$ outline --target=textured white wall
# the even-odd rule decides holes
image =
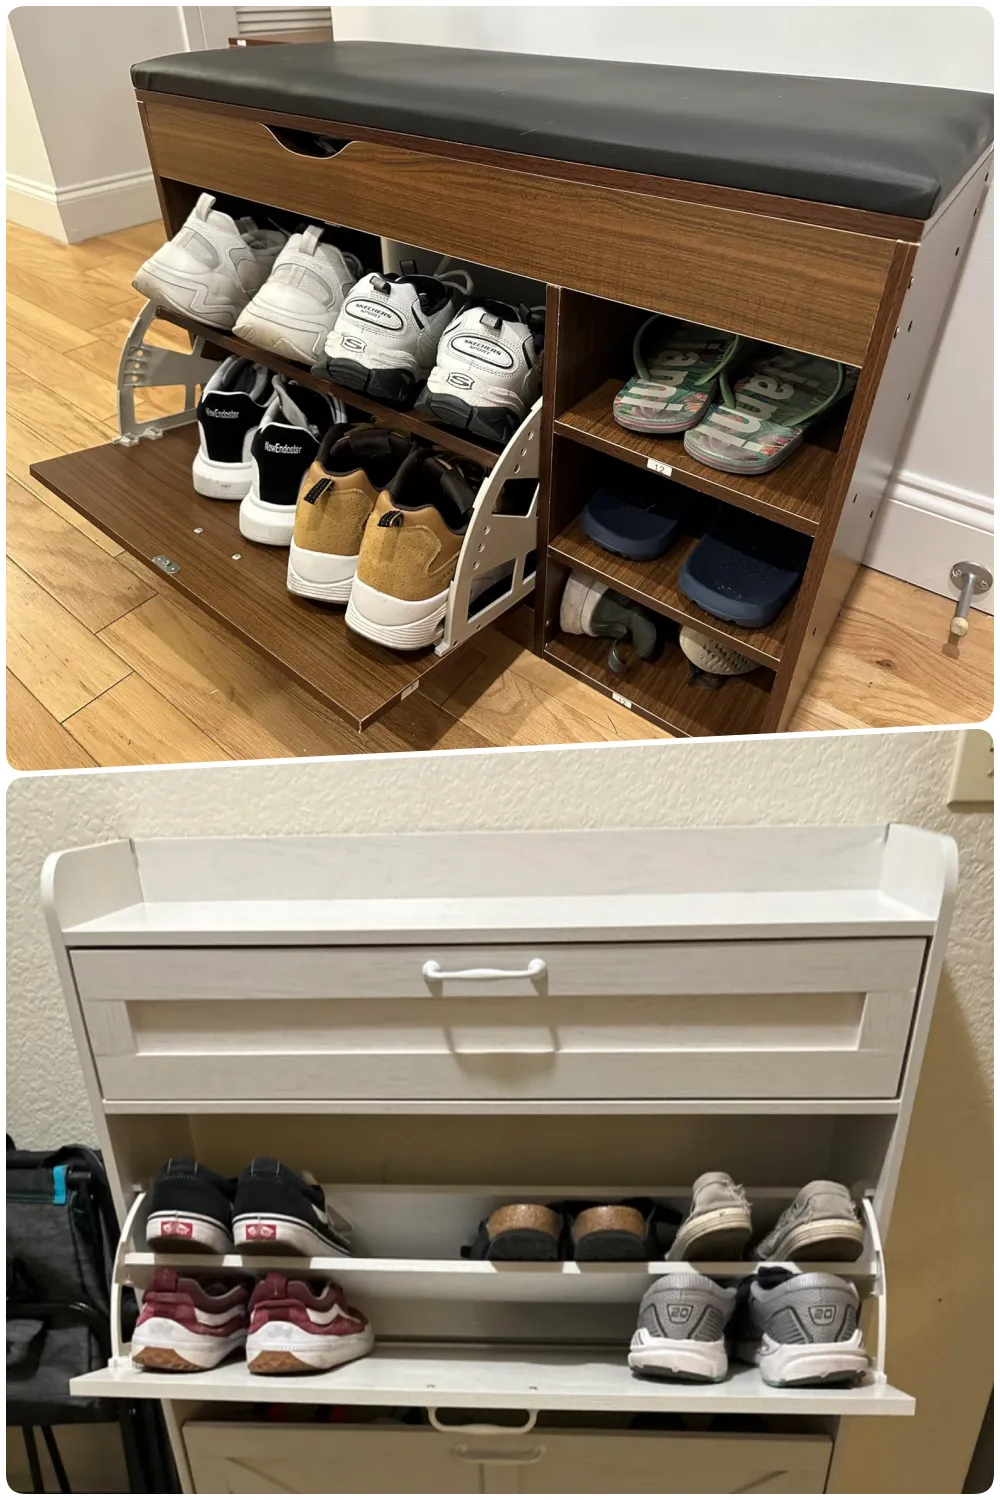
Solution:
[[[992,1381],[991,1355],[982,1317],[992,1298],[992,971],[992,816],[949,812],[945,802],[958,737],[953,731],[924,731],[838,736],[352,758],[325,762],[20,777],[8,792],[8,1127],[22,1145],[41,1147],[72,1139],[93,1140],[93,1129],[39,905],[38,884],[42,859],[53,850],[117,837],[477,829],[722,825],[906,821],[950,833],[959,844],[961,872],[956,914],[894,1216],[890,1256],[890,1375],[919,1399],[914,1422],[855,1419],[840,1450],[836,1485],[842,1492],[959,1492]]]

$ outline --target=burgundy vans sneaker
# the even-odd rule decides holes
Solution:
[[[374,1333],[366,1317],[346,1302],[342,1288],[334,1282],[308,1282],[271,1272],[255,1287],[250,1300],[250,1331],[247,1338],[247,1366],[252,1374],[309,1373],[331,1369],[372,1352]]]
[[[214,1368],[246,1342],[248,1323],[248,1290],[246,1285],[186,1276],[172,1270],[160,1269],[155,1272],[146,1293],[133,1336],[131,1350],[133,1363],[140,1368],[162,1371],[189,1372]]]

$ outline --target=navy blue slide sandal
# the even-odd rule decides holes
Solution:
[[[717,618],[749,628],[761,628],[773,621],[798,587],[809,556],[810,539],[781,525],[723,504],[714,522],[682,566],[678,580],[681,591],[693,602]]]
[[[681,532],[681,524],[695,497],[691,491],[671,481],[638,471],[623,470],[620,480],[596,490],[583,510],[580,523],[588,537],[609,552],[635,561],[647,561],[662,556],[674,544]]]

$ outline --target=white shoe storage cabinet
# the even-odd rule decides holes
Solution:
[[[911,1415],[915,1402],[892,1383],[883,1241],[888,1227],[954,899],[956,852],[948,838],[908,826],[125,840],[50,855],[43,872],[43,903],[122,1224],[114,1284],[142,1290],[163,1257],[145,1245],[146,1189],[167,1157],[187,1153],[234,1175],[256,1154],[273,1154],[315,1174],[354,1229],[354,1258],[183,1257],[188,1270],[290,1267],[336,1278],[374,1321],[374,1354],[328,1373],[299,1378],[250,1376],[241,1360],[201,1374],[171,1375],[133,1369],[114,1307],[114,1354],[107,1368],[73,1381],[75,1393],[162,1400],[184,1489],[195,1492],[532,1493],[817,1493],[826,1489],[841,1417]],[[761,1234],[805,1181],[826,1176],[849,1183],[861,1201],[867,1242],[858,1262],[827,1267],[859,1285],[872,1368],[855,1389],[772,1389],[740,1365],[719,1385],[685,1385],[633,1377],[625,1359],[639,1299],[667,1264],[503,1265],[460,1258],[481,1219],[502,1202],[584,1196],[610,1201],[646,1193],[684,1208],[696,1175],[721,1168],[746,1184]],[[752,1263],[699,1264],[707,1275],[748,1275]],[[349,1409],[336,1426],[310,1419],[331,1404]],[[304,1420],[264,1420],[264,1401]]]

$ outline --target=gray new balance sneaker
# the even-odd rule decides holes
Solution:
[[[850,1262],[860,1257],[864,1244],[864,1233],[848,1189],[837,1182],[817,1180],[807,1184],[781,1216],[773,1230],[756,1246],[753,1255],[755,1260],[828,1260]]]
[[[638,1373],[695,1382],[717,1382],[725,1378],[728,1367],[725,1333],[736,1303],[736,1293],[695,1272],[674,1272],[661,1277],[647,1291],[640,1304],[637,1328],[630,1343],[629,1368]]]
[[[707,1172],[698,1177],[693,1186],[691,1206],[668,1253],[668,1260],[725,1260],[742,1258],[751,1237],[751,1209],[745,1193],[728,1174],[721,1172]]]
[[[869,1366],[857,1321],[859,1298],[854,1285],[832,1274],[815,1272],[797,1274],[782,1267],[766,1266],[740,1288],[732,1332],[734,1358],[758,1366],[765,1384],[776,1386],[851,1385],[862,1379]]]

